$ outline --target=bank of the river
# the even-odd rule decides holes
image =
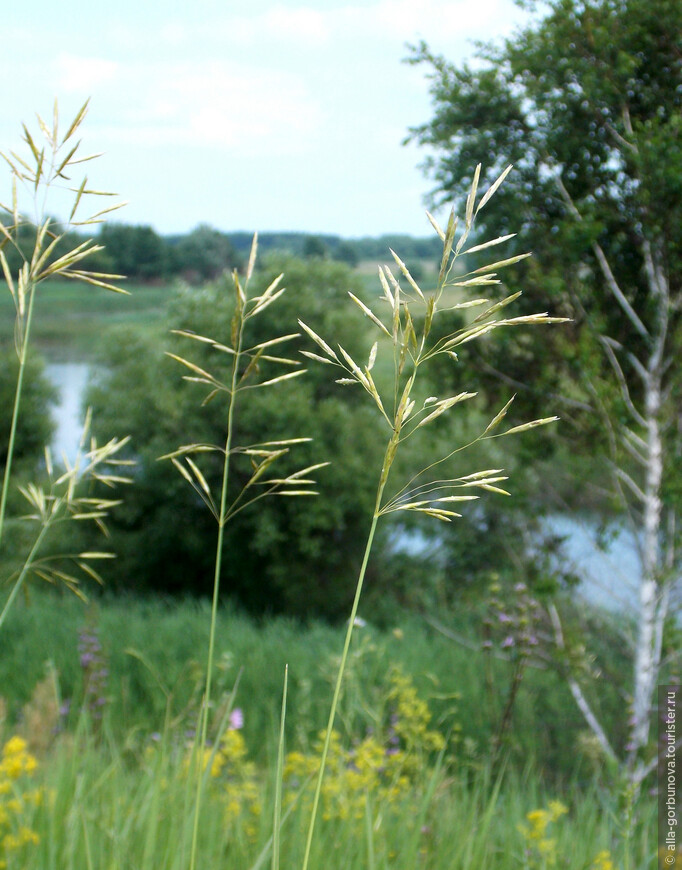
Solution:
[[[132,325],[148,329],[161,328],[166,310],[173,291],[172,285],[131,285],[121,282],[130,295],[123,295],[92,286],[72,281],[54,281],[39,285],[31,331],[31,345],[51,362],[67,362],[91,359],[95,357],[104,332],[117,325]],[[0,346],[13,346],[15,309],[11,295],[4,282],[0,282]]]

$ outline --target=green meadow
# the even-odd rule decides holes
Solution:
[[[494,670],[492,695],[484,689],[485,655],[471,653],[415,617],[406,616],[391,627],[362,626],[354,638],[337,726],[341,748],[332,757],[323,797],[324,811],[310,866],[342,868],[510,868],[551,866],[652,868],[655,832],[653,805],[642,804],[630,820],[624,813],[628,796],[603,787],[598,763],[576,752],[584,729],[558,679],[538,670],[527,679],[515,716],[513,751],[493,770],[489,739],[509,684],[509,666],[502,662]],[[40,836],[16,849],[8,867],[39,868],[122,867],[186,868],[191,840],[192,762],[206,659],[209,607],[200,602],[106,597],[86,607],[75,598],[38,593],[17,607],[6,629],[0,683],[4,688],[5,734],[21,733],[38,767],[28,766],[11,784],[22,809],[12,821]],[[300,866],[310,802],[311,783],[344,630],[283,619],[257,620],[225,609],[218,616],[213,715],[209,731],[211,758],[199,839],[198,866],[270,867],[279,721],[285,665],[289,671],[280,856],[283,866]],[[93,707],[92,664],[85,661],[89,636],[98,638],[97,667],[107,672],[97,691],[103,705]],[[400,735],[399,766],[386,772],[398,711],[411,730]],[[453,627],[474,638],[470,619]],[[221,735],[220,719],[233,723]],[[610,716],[619,715],[616,698]],[[37,807],[31,795],[41,790]]]
[[[41,298],[33,325],[33,337],[37,350],[50,360],[55,362],[92,359],[95,355],[104,330],[117,326],[127,326],[155,330],[167,309],[171,288],[167,285],[128,285],[125,281],[120,284],[130,295],[103,293],[97,288],[73,281],[55,280],[46,282],[41,288]],[[5,283],[0,283],[0,346],[10,346],[13,342],[15,306]]]

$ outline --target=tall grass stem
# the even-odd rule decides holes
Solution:
[[[6,507],[14,449],[21,399],[23,383],[32,318],[35,293],[35,285],[31,286],[24,333],[22,337],[21,348],[19,359],[19,371],[17,379],[9,439],[7,457],[4,472],[2,490],[0,497],[0,544],[3,536]]]
[[[370,529],[356,586],[355,593],[336,681],[320,762],[320,767],[317,779],[307,837],[302,870],[308,870],[315,825],[318,811],[326,763],[344,674],[363,587],[366,570],[374,539],[384,491],[390,469],[391,456],[395,451],[399,432],[394,432],[386,451]]]
[[[23,565],[20,573],[0,614],[0,630],[3,625],[8,613],[12,606],[32,566],[34,558],[39,551],[45,536],[50,526],[49,522],[43,525]]]
[[[198,833],[203,783],[203,754],[207,739],[208,719],[211,696],[212,676],[220,585],[220,574],[221,570],[229,475],[229,464],[234,424],[234,413],[236,401],[238,374],[243,338],[244,319],[241,315],[233,362],[229,398],[220,505],[218,534],[217,539],[210,624],[206,684],[201,721],[201,730],[199,752],[199,771],[197,782],[190,861],[190,870],[195,870],[198,842]]]
[[[284,683],[283,690],[280,729],[278,745],[275,790],[275,799],[273,829],[273,839],[272,870],[279,870],[280,864],[280,835],[282,820],[282,793],[284,758],[285,728],[288,682],[288,665],[285,665]]]

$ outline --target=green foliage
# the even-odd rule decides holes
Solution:
[[[103,226],[99,239],[105,250],[94,255],[93,268],[123,274],[136,281],[157,282],[162,279],[179,277],[193,284],[217,279],[224,271],[239,267],[248,258],[252,234],[244,232],[223,232],[203,223],[187,233],[179,235],[160,236],[149,226],[135,226],[122,223],[114,223]],[[276,253],[306,258],[326,256],[355,268],[361,260],[384,260],[389,247],[400,249],[410,264],[419,270],[419,260],[434,260],[439,254],[439,246],[433,238],[415,238],[404,235],[388,235],[375,238],[344,239],[336,235],[310,234],[292,232],[271,232],[259,234],[259,248],[263,254]],[[31,250],[35,234],[29,227],[22,231],[23,248]],[[83,241],[73,231],[68,238]],[[11,263],[19,262],[14,254]]]
[[[130,736],[134,746],[159,729],[167,717],[183,729],[195,726],[207,656],[209,605],[205,602],[160,597],[106,596],[86,610],[76,598],[34,591],[28,604],[20,600],[3,630],[8,653],[0,663],[0,683],[8,711],[8,723],[15,724],[46,672],[46,661],[51,661],[58,675],[60,699],[71,701],[72,713],[65,724],[71,731],[86,694],[78,648],[82,631],[96,626],[109,669],[105,728],[118,743]],[[453,764],[480,769],[489,759],[489,748],[508,690],[512,664],[493,655],[490,688],[485,683],[486,662],[491,656],[479,643],[484,612],[472,606],[465,612],[440,611],[440,620],[467,643],[455,643],[417,617],[406,615],[385,630],[369,623],[357,633],[351,649],[346,687],[337,727],[345,739],[364,735],[368,729],[389,729],[392,706],[387,699],[392,669],[397,668],[414,683],[418,697],[427,701],[432,717],[429,727],[449,736],[455,723],[461,723],[460,739],[447,748]],[[238,685],[234,705],[246,711],[244,733],[250,757],[266,765],[277,723],[285,664],[289,664],[288,714],[285,722],[287,747],[308,752],[326,724],[329,688],[335,674],[343,630],[317,621],[302,623],[287,618],[255,619],[222,607],[218,615],[214,677],[216,705]],[[531,666],[524,677],[511,725],[508,765],[520,773],[530,761],[548,782],[558,786],[575,775],[582,783],[604,776],[603,757],[583,743],[585,727],[562,678],[554,670]],[[596,708],[609,729],[627,739],[621,697],[629,654],[617,641],[626,625],[595,617],[588,627],[611,651],[603,661]],[[369,606],[360,612],[370,620],[374,610]]]
[[[547,4],[547,14],[499,46],[482,46],[477,67],[455,66],[423,44],[414,47],[409,61],[427,67],[435,113],[431,121],[412,130],[410,138],[433,151],[424,166],[435,183],[433,196],[439,203],[455,195],[480,160],[490,181],[510,162],[516,167],[481,218],[482,227],[499,235],[519,231],[510,244],[512,251],[533,250],[534,258],[520,265],[506,285],[525,291],[519,306],[547,305],[575,319],[572,327],[523,342],[499,341],[473,348],[472,361],[487,379],[486,392],[493,398],[503,384],[519,390],[519,408],[525,400],[533,406],[555,393],[566,397],[564,417],[575,425],[571,439],[581,430],[586,451],[610,450],[602,411],[608,406],[615,420],[626,413],[617,380],[597,336],[603,335],[640,358],[649,345],[636,325],[636,317],[647,323],[651,305],[645,266],[646,244],[666,264],[673,298],[680,292],[682,192],[679,183],[682,146],[678,135],[682,102],[682,67],[677,36],[682,26],[682,6],[675,0],[653,5],[645,0],[589,3],[567,0]],[[629,317],[614,299],[599,261],[599,247],[635,316]],[[633,400],[641,395],[642,383],[626,358],[623,366]],[[678,309],[673,305],[670,322],[678,324]],[[527,391],[532,368],[534,393]]]
[[[334,252],[334,259],[347,264],[352,268],[358,265],[359,257],[355,246],[345,241],[342,241]]]
[[[169,256],[173,273],[179,273],[186,280],[194,284],[217,279],[222,273],[240,265],[241,259],[232,244],[228,235],[220,232],[206,224],[201,224],[188,234],[184,235],[170,247]]]
[[[50,442],[54,429],[49,410],[50,403],[56,400],[56,391],[54,387],[44,375],[44,366],[41,360],[32,356],[27,362],[24,377],[22,412],[17,424],[15,461],[33,469],[38,459],[42,457],[44,446]],[[0,354],[0,465],[4,467],[7,461],[11,420],[11,413],[19,370],[19,362],[14,350],[6,350]]]
[[[318,236],[306,236],[303,246],[303,258],[325,258],[328,254],[328,250],[324,241]]]
[[[157,280],[167,275],[169,270],[167,247],[162,238],[149,226],[134,226],[122,224],[110,223],[103,226],[100,232],[99,241],[104,248],[114,270],[119,274],[142,280]]]
[[[320,495],[314,499],[269,499],[238,515],[227,525],[222,589],[251,610],[319,614],[335,617],[345,614],[351,593],[349,566],[359,563],[372,501],[370,471],[380,466],[380,454],[371,437],[377,414],[359,404],[357,393],[351,390],[337,396],[316,367],[301,378],[275,385],[272,392],[251,391],[236,419],[236,444],[291,437],[291,432],[314,439],[296,448],[297,465],[313,465],[333,457],[332,465],[316,473]],[[99,372],[88,396],[98,433],[105,438],[117,430],[131,433],[131,449],[138,461],[135,483],[124,506],[116,511],[111,525],[112,543],[120,556],[109,577],[115,587],[206,594],[210,588],[211,515],[170,465],[157,460],[181,444],[216,441],[225,424],[224,413],[215,401],[199,408],[203,393],[178,379],[177,364],[167,358],[158,342],[130,331],[113,336],[101,358],[106,367]],[[278,334],[298,332],[296,317],[302,315],[319,329],[331,330],[354,353],[365,329],[360,315],[349,317],[340,304],[354,278],[342,264],[315,259],[305,262],[281,256],[267,260],[252,281],[264,289],[284,270],[287,292],[255,320],[247,338],[252,345]],[[179,293],[171,307],[167,326],[229,341],[234,302],[223,281],[208,287]],[[236,494],[248,478],[250,464],[237,456],[231,486]],[[219,461],[209,461],[203,473],[213,489],[221,470]],[[187,339],[173,337],[168,349],[183,355],[187,350]],[[200,366],[209,364],[207,354],[195,343],[193,360]],[[179,516],[183,532],[176,533]]]

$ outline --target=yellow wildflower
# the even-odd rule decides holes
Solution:
[[[602,850],[596,855],[592,864],[592,870],[615,870],[615,866],[611,858],[610,852],[607,850]]]
[[[566,806],[560,802],[555,800],[549,802],[548,806],[551,816],[552,821],[555,821],[563,815],[568,813],[568,810]]]

